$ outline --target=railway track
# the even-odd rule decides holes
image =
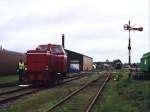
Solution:
[[[51,88],[51,87],[47,87],[33,88],[30,86],[29,87],[25,87],[21,88],[8,91],[0,93],[0,105],[2,105],[14,100],[16,100],[24,96],[25,96],[39,92],[39,91]],[[65,79],[61,84],[58,84],[54,86],[53,87],[59,86],[68,82],[70,82],[74,80],[80,79],[81,78],[85,76],[75,76],[77,77],[73,77]]]
[[[92,108],[96,102],[99,96],[102,95],[102,92],[104,88],[110,77],[108,76],[105,80],[101,87],[100,87],[94,97],[89,104],[86,109],[85,112],[89,112],[93,109]]]
[[[12,87],[17,86],[21,83],[17,82],[11,82],[9,83],[1,83],[0,86],[0,90],[1,88]],[[72,78],[77,77],[85,73],[78,73],[74,76],[68,76],[64,78],[65,80],[69,78]],[[32,83],[27,82],[24,82],[24,84],[30,84]]]
[[[0,105],[7,103],[10,101],[18,99],[21,97],[35,93],[41,90],[42,89],[37,88],[39,89],[35,89],[31,88],[30,89],[26,89],[18,90],[19,91],[15,90],[17,91],[11,93],[11,92],[8,94],[4,94],[0,96]]]
[[[55,112],[70,111],[81,112],[85,111],[86,112],[90,112],[90,111],[98,97],[100,96],[105,86],[109,79],[109,76],[111,75],[106,75],[108,76],[99,77],[86,84],[80,88],[74,91],[61,100],[53,106],[48,110],[46,111],[49,112]],[[87,96],[85,102],[82,101],[85,96]],[[96,94],[94,96],[92,91],[95,91]]]
[[[12,83],[6,83],[0,84],[0,88],[11,87],[16,86],[20,83],[19,82],[16,82]]]
[[[0,96],[4,94],[8,94],[16,91],[20,91],[20,90],[28,88],[29,87],[18,87],[19,85],[19,83],[7,83],[5,84],[0,84]],[[61,84],[65,83],[65,82],[77,79],[83,76],[81,75],[83,74],[77,74],[79,75],[67,77],[63,79],[63,83],[62,81]],[[29,85],[29,86],[33,84],[30,83],[24,83],[20,85]],[[41,85],[36,85],[39,86],[43,86]]]
[[[4,90],[2,89],[3,92],[0,92],[0,96],[13,93],[16,92],[18,92],[29,88],[31,87],[21,87],[16,86],[16,87],[10,89],[12,90]],[[6,89],[6,88],[5,87],[5,89]]]

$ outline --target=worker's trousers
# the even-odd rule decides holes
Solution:
[[[23,77],[24,71],[23,70],[19,70],[19,82],[22,83],[23,81]]]

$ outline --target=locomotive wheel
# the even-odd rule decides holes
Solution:
[[[39,81],[35,80],[32,81],[32,86],[34,87],[38,87],[40,85]]]
[[[64,72],[62,73],[61,74],[62,77],[66,77],[66,72]]]
[[[57,78],[57,82],[58,84],[62,83],[62,79],[61,75],[58,75]]]

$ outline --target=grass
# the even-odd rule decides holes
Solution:
[[[5,83],[10,83],[17,82],[19,77],[18,76],[17,74],[12,74],[10,75],[0,75],[0,84]]]
[[[96,104],[93,109],[93,112],[150,112],[150,81],[144,81],[132,80],[128,80],[128,73],[126,72],[122,72],[118,75],[120,76],[120,80],[118,81],[113,81],[115,80],[110,81],[105,90],[103,94],[103,96],[100,102],[100,99],[99,98]]]
[[[93,112],[150,112],[150,81],[138,80],[128,80],[128,73],[125,71],[121,71],[117,74],[119,74],[120,80],[117,81],[111,80],[106,87],[106,88],[103,93],[103,97],[97,101],[97,102],[92,111]],[[55,104],[55,103],[68,94],[81,86],[85,83],[86,78],[83,78],[83,79],[79,81],[75,81],[71,83],[66,84],[62,86],[57,87],[42,91],[38,93],[28,96],[24,97],[9,105],[6,105],[6,108],[1,108],[0,106],[0,112],[43,112],[48,109]],[[18,75],[14,75],[16,76],[4,76],[0,77],[0,83],[10,82],[18,80]],[[98,76],[96,75],[89,75],[88,80],[92,80],[94,78]]]
[[[76,80],[67,84],[60,86],[45,90],[39,92],[35,94],[28,96],[26,96],[9,105],[5,105],[7,106],[2,108],[1,107],[0,112],[43,112],[47,110],[51,107],[57,102],[65,96],[74,90],[75,90],[83,85],[91,80],[95,79],[98,76],[96,75],[90,75],[87,77],[83,78],[79,80]]]

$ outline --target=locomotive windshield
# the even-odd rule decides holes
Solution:
[[[51,52],[54,53],[61,54],[59,53],[64,53],[64,52],[61,46],[54,46],[51,48]]]
[[[50,47],[47,45],[40,45],[35,49],[39,51],[45,51],[43,52],[47,51],[50,51],[51,49],[51,53],[58,54],[64,54],[65,53],[63,48],[62,47],[58,45],[50,46]]]
[[[48,46],[46,45],[39,45],[36,49],[36,50],[43,51],[47,51],[48,50]]]

